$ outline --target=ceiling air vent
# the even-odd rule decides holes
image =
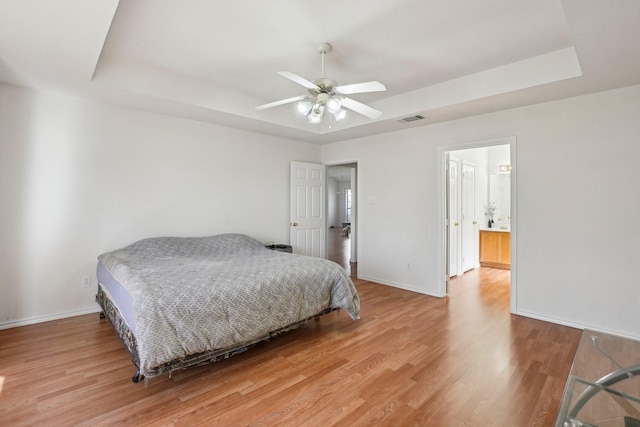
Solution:
[[[425,119],[425,116],[421,115],[422,114],[418,114],[416,115],[407,117],[400,119],[397,120],[398,122],[403,123],[408,123],[416,121]]]

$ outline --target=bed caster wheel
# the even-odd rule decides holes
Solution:
[[[99,318],[101,319],[105,319],[106,317],[104,313],[102,312],[99,313]]]
[[[134,383],[138,383],[142,380],[144,379],[144,375],[142,374],[138,371],[132,378],[132,382]]]

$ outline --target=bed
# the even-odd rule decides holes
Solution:
[[[220,360],[244,351],[259,342],[302,325],[311,320],[334,310],[343,309],[355,320],[359,318],[360,304],[358,293],[345,270],[337,264],[327,260],[271,250],[253,238],[242,234],[225,234],[205,237],[160,237],[141,240],[123,248],[99,255],[97,268],[98,288],[96,300],[102,309],[102,315],[108,318],[130,354],[137,369],[133,382],[193,366]]]

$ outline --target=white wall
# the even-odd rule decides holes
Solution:
[[[636,173],[640,150],[640,85],[628,88],[505,111],[323,146],[322,157],[324,163],[337,163],[344,159],[357,160],[359,170],[359,256],[358,273],[360,277],[428,294],[439,295],[443,268],[441,215],[438,209],[442,193],[438,173],[439,149],[460,144],[516,135],[517,164],[511,166],[517,185],[517,240],[513,251],[517,251],[515,310],[522,315],[640,338],[640,286],[633,267],[640,256],[640,182]],[[408,261],[413,265],[411,271],[406,268]]]
[[[337,226],[338,222],[338,216],[339,212],[337,207],[338,199],[337,195],[338,189],[338,181],[334,178],[327,177],[326,183],[327,193],[327,226]]]
[[[346,221],[345,191],[351,188],[350,180],[345,180],[333,178],[327,178],[327,226],[342,227],[342,223]]]
[[[336,195],[337,215],[337,222],[336,226],[342,227],[343,222],[347,222],[346,201],[346,192],[350,189],[351,185],[349,181],[338,181],[338,191]]]
[[[635,173],[640,151],[640,86],[405,130],[321,147],[196,122],[87,103],[70,98],[0,85],[0,312],[0,328],[94,310],[96,255],[152,235],[202,235],[226,232],[247,232],[262,241],[288,241],[289,160],[336,164],[357,161],[359,181],[358,272],[361,277],[438,296],[443,263],[438,154],[443,147],[513,135],[517,136],[517,164],[512,165],[517,179],[517,282],[516,311],[523,315],[640,338],[640,289],[633,267],[640,256],[640,182]],[[81,276],[92,276],[91,290],[80,288]]]
[[[95,268],[97,255],[123,246],[141,238],[162,235],[210,235],[229,232],[247,233],[261,241],[289,242],[289,161],[320,162],[319,146],[201,123],[90,103],[60,95],[39,93],[24,89],[0,84],[0,231],[0,328],[96,310],[94,299],[96,289]],[[82,276],[91,276],[91,289],[80,288]]]

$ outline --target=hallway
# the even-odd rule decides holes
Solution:
[[[351,237],[342,235],[342,228],[329,228],[327,235],[327,259],[335,262],[342,266],[352,278],[357,277],[357,263],[350,263],[351,245]]]

